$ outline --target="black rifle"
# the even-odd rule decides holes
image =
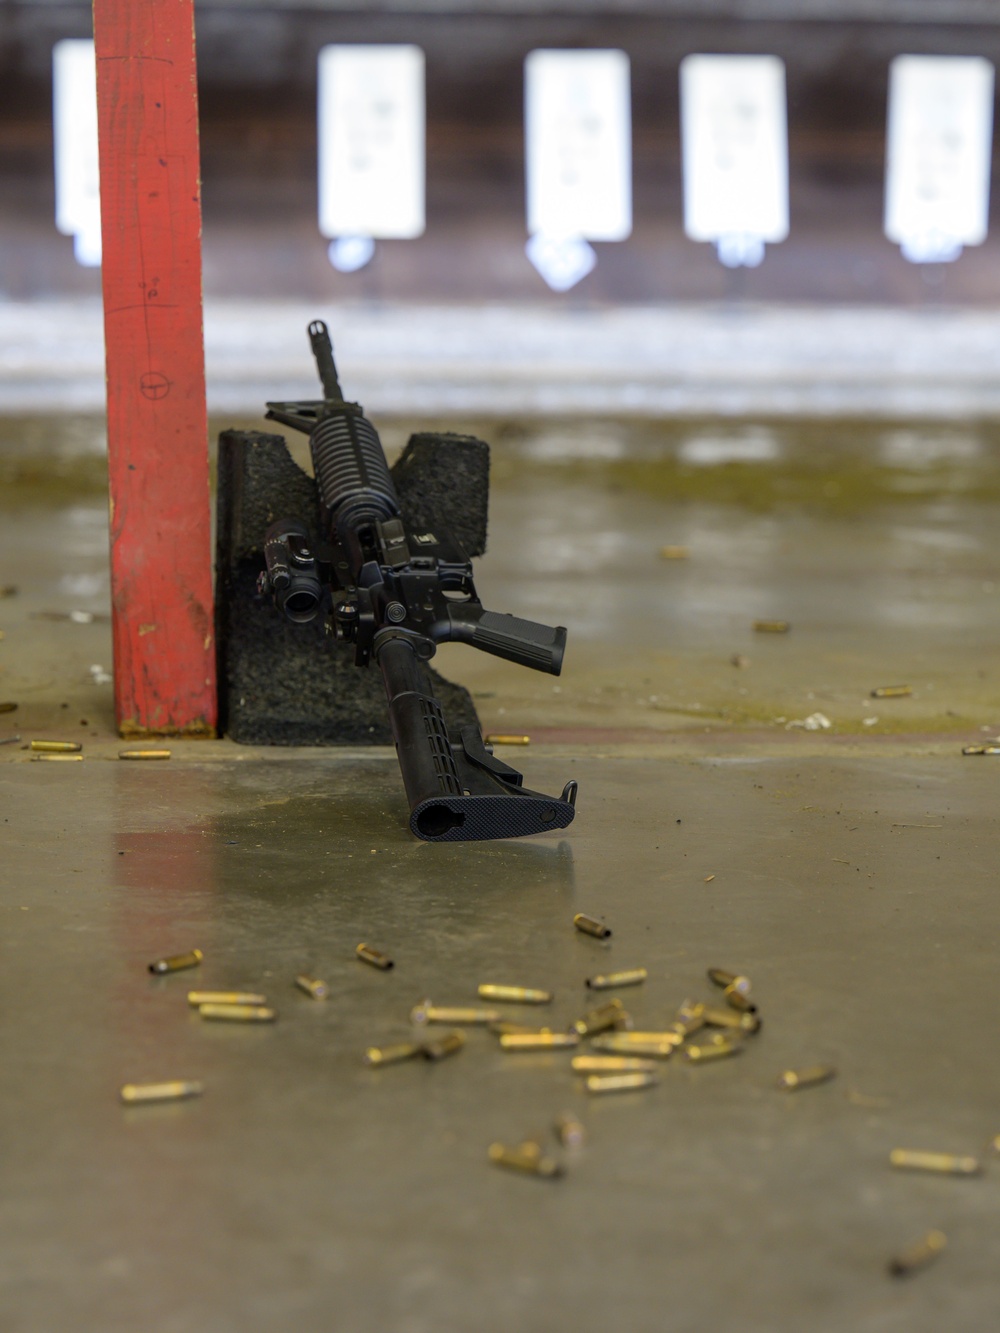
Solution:
[[[569,781],[558,799],[523,788],[521,774],[495,757],[476,726],[465,727],[457,741],[451,737],[425,667],[440,642],[457,641],[535,669],[559,675],[567,631],[485,610],[476,596],[470,559],[451,535],[441,530],[417,532],[407,530],[379,437],[360,406],[343,400],[327,326],[318,320],[307,328],[325,396],[322,401],[267,403],[267,417],[308,434],[319,498],[325,549],[318,553],[301,523],[280,520],[269,528],[263,543],[267,569],[261,577],[261,591],[271,590],[278,608],[293,622],[306,623],[319,615],[330,589],[336,636],[355,645],[355,664],[366,667],[374,656],[385,682],[390,721],[410,810],[410,830],[423,840],[450,841],[514,837],[565,828],[573,820],[577,783]]]

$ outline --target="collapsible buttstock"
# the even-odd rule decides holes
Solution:
[[[443,715],[412,644],[403,638],[390,638],[375,646],[375,653],[386,687],[390,721],[410,810],[410,830],[424,841],[470,841],[522,836],[565,828],[573,820],[576,783],[569,783],[559,799],[523,789],[520,774],[493,758],[485,749],[477,728],[469,728],[463,733],[461,750],[453,749]]]

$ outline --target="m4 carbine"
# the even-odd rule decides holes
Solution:
[[[271,590],[278,608],[296,624],[316,619],[331,598],[333,623],[338,638],[354,644],[356,665],[364,667],[374,658],[384,677],[391,727],[411,813],[410,829],[428,842],[514,837],[564,828],[573,820],[577,784],[571,780],[557,799],[524,788],[521,774],[492,755],[476,726],[466,726],[456,739],[449,732],[425,666],[441,641],[457,641],[535,669],[559,675],[567,631],[485,610],[476,596],[470,559],[451,535],[441,530],[410,532],[401,516],[399,501],[377,433],[359,405],[343,400],[327,326],[316,320],[308,330],[325,397],[322,401],[267,403],[267,417],[308,434],[320,502],[322,558],[301,523],[279,520],[269,528],[263,544],[267,570],[261,577],[261,591]]]

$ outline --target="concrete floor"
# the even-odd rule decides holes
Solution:
[[[76,504],[44,507],[27,464],[11,470],[0,528],[0,581],[21,591],[0,603],[0,697],[20,705],[0,718],[0,733],[84,739],[84,764],[33,764],[17,744],[0,747],[0,874],[4,1177],[0,1200],[0,1310],[13,1333],[229,1330],[578,1330],[919,1333],[990,1327],[999,1307],[992,1240],[1000,1212],[996,1167],[977,1180],[900,1174],[886,1165],[892,1146],[980,1153],[999,1130],[1000,1077],[994,1060],[996,760],[961,756],[961,745],[998,731],[996,443],[990,428],[689,426],[496,423],[492,543],[478,582],[489,604],[570,626],[568,665],[559,683],[457,649],[441,656],[442,669],[472,686],[487,727],[532,731],[533,746],[513,753],[533,787],[580,780],[579,817],[563,837],[505,844],[427,846],[409,838],[395,759],[388,751],[253,751],[222,742],[173,743],[168,765],[119,764],[107,685],[89,671],[109,664],[108,624],[36,619],[38,612],[106,609],[105,518],[83,451]],[[585,975],[641,963],[650,980],[621,996],[643,1028],[667,1021],[684,996],[710,998],[706,966],[736,967],[752,976],[765,1027],[740,1058],[701,1069],[670,1061],[656,1090],[588,1101],[561,1055],[506,1055],[481,1031],[454,1060],[369,1071],[360,1062],[365,1046],[404,1037],[415,1001],[467,1002],[482,979],[552,987],[558,1026],[586,1007]],[[585,1117],[590,1139],[557,1182],[518,1178],[488,1164],[488,1144],[540,1134],[568,1107]],[[189,985],[263,988],[281,1012],[273,1028],[203,1024],[184,1004]],[[204,1098],[171,1106],[122,1109],[119,1085],[166,1077],[203,1078]],[[886,1276],[886,1258],[933,1226],[947,1232],[950,1248],[931,1270],[903,1283]],[[792,1096],[773,1087],[780,1069],[819,1061],[837,1064],[836,1081]],[[201,970],[154,980],[146,963],[195,945],[206,953]],[[616,934],[607,946],[572,930],[577,910],[606,915]],[[391,953],[397,967],[382,975],[353,959],[361,939]],[[331,1000],[311,1002],[291,985],[303,968],[330,981]],[[790,619],[788,636],[754,635],[759,616]],[[912,699],[874,701],[872,687],[907,682]],[[688,545],[688,561],[661,560],[665,543]],[[830,730],[788,727],[821,710]]]

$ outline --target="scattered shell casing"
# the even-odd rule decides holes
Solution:
[[[592,1094],[603,1094],[645,1089],[658,1085],[658,1078],[652,1074],[639,1072],[607,1075],[589,1075],[585,1081],[586,1090]]]
[[[646,980],[648,974],[645,968],[640,967],[587,978],[586,983],[587,987],[594,990],[601,990],[638,985]]]
[[[496,744],[516,746],[526,746],[530,745],[531,741],[530,735],[522,734],[509,734],[489,733],[484,738],[484,744]]]
[[[630,1039],[637,1034],[629,1033],[615,1033],[596,1037],[592,1043],[594,1050],[615,1054],[650,1057],[660,1059],[669,1059],[678,1048],[682,1039],[675,1033],[641,1034],[645,1039],[636,1041]]]
[[[753,631],[760,633],[783,634],[788,632],[790,628],[790,623],[783,620],[774,620],[760,619],[753,622]]]
[[[79,762],[83,761],[84,757],[82,753],[40,753],[31,756],[33,762]]]
[[[171,758],[171,751],[167,749],[142,749],[138,750],[120,750],[117,757],[121,760],[138,760],[142,761],[159,760],[167,760]]]
[[[488,1025],[501,1021],[502,1015],[499,1010],[481,1006],[437,1006],[424,1002],[411,1009],[411,1022],[418,1025],[438,1024],[447,1025]]]
[[[555,1159],[544,1156],[541,1151],[540,1145],[532,1141],[527,1141],[515,1147],[509,1147],[499,1142],[491,1144],[488,1151],[490,1161],[496,1165],[546,1178],[554,1178],[563,1174],[563,1168]]]
[[[740,1013],[733,1009],[729,1008],[706,1007],[703,1015],[706,1026],[751,1033],[758,1032],[762,1022],[756,1013]]]
[[[0,746],[17,743],[21,741],[21,735],[16,734],[0,738]]]
[[[58,741],[33,740],[29,743],[31,751],[38,753],[79,753],[82,749],[82,744],[78,742]]]
[[[724,997],[728,1006],[741,1013],[757,1013],[757,1006],[750,998],[747,990],[741,988],[734,983],[724,989]],[[745,981],[745,978],[737,978],[737,982]]]
[[[619,1027],[629,1020],[621,1000],[614,999],[585,1013],[582,1017],[573,1023],[572,1028],[582,1037],[587,1037]]]
[[[266,995],[256,993],[233,991],[188,991],[187,998],[189,1005],[196,1007],[207,1004],[266,1005]]]
[[[783,1090],[795,1090],[820,1084],[828,1081],[835,1077],[836,1071],[834,1067],[829,1065],[819,1065],[796,1070],[784,1070],[777,1080],[777,1086]]]
[[[985,755],[991,756],[1000,755],[1000,744],[985,744],[982,753]]]
[[[422,1043],[420,1049],[425,1058],[434,1061],[441,1060],[459,1052],[465,1044],[465,1034],[459,1031],[454,1031],[440,1038]]]
[[[545,990],[517,986],[490,984],[480,984],[476,990],[481,999],[492,1000],[500,1002],[531,1004],[546,1004],[551,1002],[553,998],[553,993]]]
[[[435,1006],[428,998],[411,1009],[410,1018],[411,1022],[418,1025],[435,1024],[468,1025],[491,1024],[501,1022],[503,1015],[499,1010],[480,1006]]]
[[[360,959],[381,970],[391,970],[394,966],[393,960],[386,955],[366,944],[361,942],[356,948],[356,956]]]
[[[0,701],[0,714],[4,714],[13,712],[17,710],[18,704],[13,701]]]
[[[741,1042],[722,1039],[708,1044],[691,1046],[687,1047],[684,1053],[689,1062],[696,1063],[703,1063],[735,1055],[741,1052],[743,1047]]]
[[[250,1023],[273,1022],[277,1015],[274,1009],[266,1006],[235,1004],[222,1004],[208,1003],[199,1005],[198,1012],[203,1019]]]
[[[889,1259],[888,1270],[891,1275],[896,1277],[905,1276],[924,1267],[942,1253],[948,1243],[944,1233],[938,1230],[931,1230],[922,1239]]]
[[[194,949],[189,952],[178,955],[166,957],[149,964],[148,969],[151,973],[159,975],[192,968],[199,965],[203,959],[203,952],[199,949]]]
[[[710,981],[717,986],[723,989],[736,981],[738,975],[723,969],[715,968],[707,968],[707,975]]]
[[[706,1007],[703,1003],[685,1000],[680,1007],[674,1020],[671,1025],[671,1029],[683,1038],[690,1036],[701,1029],[705,1024],[704,1014]]]
[[[600,1073],[653,1072],[656,1064],[650,1059],[633,1056],[611,1055],[582,1055],[572,1058],[572,1068],[575,1073]]]
[[[381,1047],[368,1047],[363,1057],[364,1063],[374,1067],[401,1062],[412,1058],[422,1053],[423,1049],[420,1043],[412,1042],[400,1042]]]
[[[977,755],[983,755],[986,751],[986,746],[982,744],[971,744],[962,747],[961,753],[966,756]]]
[[[610,938],[613,932],[607,925],[595,918],[583,913],[577,913],[573,919],[573,924],[580,931],[599,939]]]
[[[554,1131],[560,1143],[566,1148],[578,1148],[582,1146],[586,1139],[585,1127],[578,1117],[571,1112],[564,1112],[557,1117],[554,1123]]]
[[[894,685],[890,686],[877,687],[871,690],[870,695],[873,698],[883,699],[888,698],[908,697],[912,695],[913,691],[911,685]]]
[[[899,1169],[908,1169],[956,1175],[979,1175],[983,1169],[980,1161],[976,1157],[934,1152],[895,1149],[890,1152],[890,1166]]]
[[[302,973],[295,978],[295,985],[314,1000],[326,1000],[329,995],[329,985],[324,981],[314,978]]]
[[[538,1027],[519,1024],[507,1021],[490,1022],[489,1029],[496,1036],[511,1035],[536,1035],[548,1033],[554,1030],[549,1027]]]
[[[502,1049],[508,1051],[542,1051],[575,1048],[579,1043],[579,1035],[575,1032],[551,1032],[547,1033],[521,1034],[504,1034],[500,1036],[499,1042]]]
[[[128,1104],[136,1104],[180,1100],[201,1095],[205,1086],[199,1081],[172,1081],[154,1084],[126,1084],[120,1090],[121,1101]]]

